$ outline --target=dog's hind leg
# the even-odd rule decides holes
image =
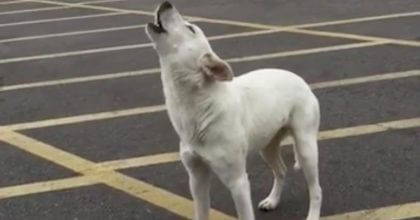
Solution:
[[[318,158],[318,153],[317,136],[319,124],[319,111],[317,105],[316,105],[313,111],[309,111],[310,108],[301,109],[295,112],[294,119],[292,119],[292,132],[295,142],[295,150],[309,189],[310,205],[307,220],[318,220],[320,217],[320,212],[322,200],[322,191],[319,183]]]
[[[295,143],[293,143],[294,157],[294,162],[293,169],[296,171],[300,170],[301,168],[297,152],[296,151]]]
[[[287,169],[285,165],[282,157],[280,151],[280,142],[287,134],[285,130],[281,130],[273,139],[268,146],[261,150],[261,155],[268,165],[272,170],[274,176],[274,180],[272,188],[270,194],[263,200],[259,203],[258,208],[263,211],[270,211],[275,209],[278,205],[280,201],[282,190],[284,185],[284,181]]]
[[[195,215],[195,220],[208,220],[209,216],[210,204],[210,185],[211,171],[209,166],[197,155],[190,151],[181,149],[181,159],[188,172],[189,178],[189,184],[191,193],[194,201]]]

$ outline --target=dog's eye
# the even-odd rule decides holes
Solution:
[[[194,26],[188,25],[187,26],[187,27],[191,32],[195,34],[196,33],[193,27]]]

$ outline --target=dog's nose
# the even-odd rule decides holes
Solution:
[[[159,14],[165,11],[173,8],[172,4],[170,2],[166,1],[165,1],[159,6],[158,13]]]

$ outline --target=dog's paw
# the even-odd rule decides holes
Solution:
[[[262,200],[259,204],[258,206],[259,210],[264,211],[270,211],[274,210],[277,206],[278,205],[278,201],[276,201],[270,198],[265,198],[267,199]]]

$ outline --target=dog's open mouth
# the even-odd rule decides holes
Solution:
[[[149,27],[156,33],[165,33],[168,31],[166,30],[165,30],[162,24],[161,18],[161,14],[166,11],[173,8],[172,4],[166,1],[165,0],[159,7],[156,13],[155,18],[155,23],[148,23]]]

